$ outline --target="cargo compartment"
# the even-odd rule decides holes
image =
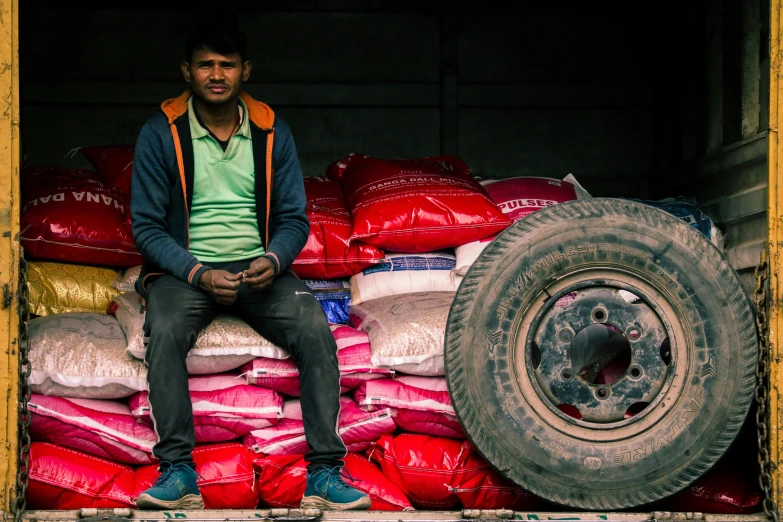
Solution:
[[[356,2],[273,9],[245,6],[215,12],[178,6],[93,8],[73,2],[66,8],[49,1],[20,6],[21,99],[23,155],[27,165],[50,163],[90,167],[81,154],[68,155],[75,147],[134,143],[138,130],[163,100],[181,93],[184,86],[179,68],[187,29],[202,18],[236,20],[249,35],[249,56],[255,61],[247,92],[268,103],[292,126],[304,175],[322,175],[327,165],[351,152],[380,156],[417,157],[441,153],[460,155],[479,177],[574,176],[595,196],[651,198],[692,195],[725,232],[727,253],[736,269],[746,271],[756,264],[765,233],[766,130],[769,111],[768,2],[697,2],[674,8],[657,7],[640,16],[619,3],[588,6],[572,1],[553,8],[540,3],[504,11],[494,3],[459,11],[437,3],[425,10],[410,2],[395,2],[394,7],[368,8]]]
[[[78,147],[133,144],[141,127],[165,99],[179,96],[185,87],[179,67],[188,30],[202,20],[236,21],[248,36],[248,53],[255,66],[245,90],[266,103],[291,125],[304,176],[323,176],[326,166],[352,152],[379,157],[417,158],[438,155],[459,155],[477,177],[488,179],[534,176],[561,179],[571,173],[592,196],[654,200],[682,196],[693,198],[725,236],[725,254],[750,296],[757,285],[753,273],[767,240],[767,141],[770,109],[769,0],[699,1],[634,9],[626,3],[538,2],[505,9],[496,1],[459,9],[446,2],[398,2],[318,1],[274,6],[249,2],[197,7],[165,2],[96,7],[90,2],[63,3],[44,0],[19,6],[19,38],[22,168],[47,164],[92,169]],[[666,511],[710,511],[711,504],[667,504],[666,500],[633,513],[588,514],[558,509],[513,513],[473,510],[392,515],[393,520],[454,520],[474,518],[642,520],[666,518]],[[235,519],[317,516],[318,514],[270,510],[145,514],[147,518]],[[130,512],[29,512],[28,519],[54,520],[101,516],[128,517]],[[755,474],[755,433],[748,432],[737,451],[750,477]],[[390,514],[331,514],[323,519],[386,520]]]

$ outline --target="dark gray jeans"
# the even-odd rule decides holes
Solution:
[[[152,453],[164,462],[193,464],[192,453],[195,443],[191,400],[189,396],[185,358],[197,339],[199,331],[208,325],[218,313],[229,313],[240,317],[265,338],[288,351],[298,366],[301,384],[300,391],[306,439],[312,450],[304,456],[309,468],[340,466],[347,451],[336,431],[339,412],[339,373],[336,355],[337,347],[323,310],[306,285],[288,270],[279,275],[265,292],[255,292],[243,283],[239,288],[237,301],[231,306],[218,305],[205,292],[169,275],[162,276],[148,286],[145,334],[149,339],[146,355],[148,370],[149,399],[158,440]],[[236,273],[248,268],[249,261],[224,264],[220,268]]]

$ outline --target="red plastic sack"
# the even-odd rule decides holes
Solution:
[[[749,514],[761,511],[760,507],[763,497],[758,485],[758,478],[754,475],[756,471],[755,463],[751,461],[739,462],[726,461],[718,464],[704,476],[684,490],[661,502],[661,506],[668,511],[681,511],[726,514]]]
[[[132,172],[132,168],[134,156],[134,145],[120,145],[116,146],[101,146],[81,147],[79,150],[86,158],[108,186],[115,187],[122,191],[128,201],[130,201]]]
[[[516,511],[537,509],[538,510],[552,510],[551,506],[532,494],[518,487],[503,477],[496,471],[491,468],[482,472],[464,474],[464,479],[460,484],[453,486],[452,490],[459,500],[464,509],[511,509]]]
[[[282,414],[283,399],[274,391],[250,385],[238,376],[231,374],[220,374],[211,376],[193,377],[188,379],[193,410],[194,428],[197,443],[222,442],[233,440],[254,431],[275,425]],[[134,394],[129,400],[130,409],[134,416],[149,419],[150,411],[147,391]]]
[[[307,201],[306,211],[310,224],[310,232],[306,245],[290,267],[300,278],[311,279],[334,279],[350,277],[373,265],[383,261],[384,253],[372,246],[350,241],[351,231],[351,216],[346,206],[341,187],[338,183],[319,177],[305,177],[304,182]]]
[[[83,264],[122,267],[140,265],[143,259],[135,247],[131,233],[125,226],[127,201],[120,191],[106,186],[87,175],[80,179],[71,171],[69,180],[63,172],[26,189],[21,221],[21,240],[27,254],[34,258]]]
[[[362,411],[354,401],[348,397],[340,397],[341,408],[338,420],[338,432],[349,453],[361,452],[367,449],[384,434],[392,433],[396,427],[393,417],[395,412],[389,408],[370,412]],[[243,438],[243,443],[257,453],[268,455],[283,455],[306,454],[310,449],[305,434],[300,400],[286,401],[284,409],[285,418],[275,426],[253,432]]]
[[[341,159],[335,161],[327,166],[325,173],[327,178],[340,184],[342,184],[345,172],[349,165],[354,161],[360,161],[370,156],[355,153],[351,153]],[[457,156],[433,156],[414,159],[413,161],[446,161],[469,173],[469,169],[465,162]]]
[[[103,184],[102,180],[98,174],[91,170],[76,168],[69,168],[57,165],[46,164],[28,167],[22,172],[20,179],[22,195],[22,200],[27,201],[31,191],[44,184],[65,184],[90,180]]]
[[[26,494],[27,508],[42,510],[72,510],[84,508],[121,508],[134,507],[133,495],[134,491],[135,477],[133,468],[53,444],[33,442],[30,449],[30,479]]]
[[[327,178],[338,183],[342,183],[343,179],[343,175],[349,163],[355,159],[364,157],[363,155],[359,155],[355,153],[352,153],[340,160],[337,160],[327,166],[325,173]]]
[[[355,156],[347,165],[342,175],[344,191],[353,220],[352,239],[376,246],[384,250],[411,253],[429,252],[457,246],[499,233],[512,223],[489,198],[486,192],[470,174],[466,165],[458,158],[446,156],[417,159],[378,159],[365,156]]]
[[[415,508],[445,510],[457,508],[461,505],[464,509],[503,509],[524,510],[541,506],[540,500],[504,479],[484,460],[470,442],[419,435],[403,434],[393,438],[385,434],[377,443],[371,454],[372,458],[380,462],[386,477],[403,490]]]
[[[255,465],[260,474],[258,481],[259,494],[263,505],[274,508],[298,508],[306,488],[306,463],[301,455],[290,455],[288,456],[269,456],[256,460]],[[345,459],[344,467],[346,482],[370,496],[372,501],[371,510],[394,511],[412,510],[412,506],[403,492],[386,478],[376,465],[364,458],[350,453]]]
[[[330,327],[338,348],[337,356],[339,369],[341,376],[341,393],[351,390],[368,380],[376,378],[373,374],[377,374],[377,379],[389,374],[391,370],[374,367],[371,361],[372,354],[368,334],[347,326],[331,324]],[[299,373],[296,363],[290,359],[275,359],[259,357],[242,367],[242,371],[248,383],[279,392],[286,395],[299,396]]]
[[[241,444],[232,443],[203,446],[197,446],[193,452],[193,457],[199,477],[197,483],[207,509],[252,509],[257,507],[258,501],[253,464],[254,455]],[[152,486],[159,473],[156,466],[144,466],[136,470],[136,485],[134,499],[138,497],[142,492]]]
[[[118,462],[137,465],[150,464],[156,460],[152,455],[152,450],[156,442],[156,435],[149,425],[138,423],[131,413],[127,405],[119,402],[104,400],[82,399],[71,399],[33,394],[29,403],[32,419],[30,430],[32,440],[52,443]]]

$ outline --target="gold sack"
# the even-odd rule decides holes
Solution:
[[[69,312],[90,312],[105,313],[110,302],[122,292],[112,286],[118,276],[118,272],[108,268],[71,264],[48,262],[28,262],[28,285],[30,293],[30,313],[40,316]]]

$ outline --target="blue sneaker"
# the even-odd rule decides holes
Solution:
[[[331,468],[320,468],[313,472],[307,472],[307,487],[300,505],[301,509],[314,508],[325,510],[339,510],[368,509],[372,506],[370,497],[345,483],[342,476],[346,473],[340,466]],[[345,475],[348,479],[353,479],[349,475]]]
[[[136,501],[136,508],[142,510],[191,510],[204,508],[204,503],[197,486],[197,474],[189,465],[181,463],[172,465],[165,461],[159,468],[161,475],[156,479],[154,486],[141,493]]]

